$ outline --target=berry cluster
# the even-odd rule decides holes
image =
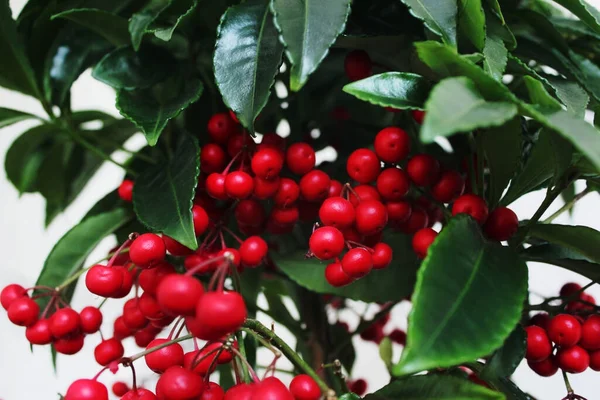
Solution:
[[[573,283],[567,283],[560,289],[560,299],[564,301],[558,308],[564,308],[566,312],[551,317],[546,313],[535,314],[530,321],[530,325],[526,327],[527,339],[526,359],[530,368],[539,375],[545,377],[552,376],[560,369],[568,373],[580,373],[585,371],[588,367],[595,371],[600,371],[600,315],[594,314],[595,306],[595,300],[591,295],[584,293],[580,285]]]

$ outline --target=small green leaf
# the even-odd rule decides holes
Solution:
[[[324,274],[325,264],[315,259],[304,259],[305,250],[300,252],[273,255],[273,260],[282,272],[299,285],[318,293],[332,294],[357,300],[370,302],[399,301],[411,292],[414,284],[416,271],[418,267],[418,262],[411,248],[410,239],[407,235],[385,233],[383,241],[392,246],[394,253],[392,264],[384,270],[373,271],[367,276],[345,287],[335,288],[326,281]],[[377,290],[372,289],[377,286]]]
[[[588,278],[597,281],[600,277],[600,264],[595,263],[590,261],[590,259],[573,249],[559,245],[553,244],[542,244],[529,247],[522,254],[522,258],[527,261],[539,262],[558,266],[570,270]]]
[[[330,47],[344,30],[350,12],[351,0],[329,0],[325,2],[318,0],[271,0],[271,9],[273,13],[275,25],[280,34],[280,40],[285,46],[286,54],[292,65],[290,73],[290,87],[292,91],[299,91],[326,56]]]
[[[170,41],[176,29],[184,20],[192,15],[196,9],[198,1],[196,0],[179,0],[171,2],[171,5],[160,14],[161,20],[165,17],[176,18],[170,21],[166,24],[158,24],[162,26],[154,29],[154,35],[158,38],[164,41]]]
[[[391,367],[392,363],[393,351],[392,342],[390,338],[386,337],[380,342],[379,347],[379,353],[380,357],[388,369]]]
[[[483,53],[485,57],[484,64],[484,70],[498,81],[501,81],[508,62],[508,51],[502,37],[503,28],[495,17],[490,16],[488,20],[485,45],[483,49]]]
[[[427,113],[421,131],[421,140],[427,143],[433,142],[437,136],[449,136],[456,133],[472,131],[479,128],[485,128],[499,126],[511,119],[517,114],[517,108],[514,104],[506,102],[487,102],[477,90],[472,81],[467,78],[447,78],[434,87],[426,104]]]
[[[129,44],[129,35],[127,29],[127,21],[123,18],[117,15],[99,9],[85,8],[73,9],[57,14],[53,15],[51,19],[62,18],[67,19],[95,32],[103,37],[115,46],[121,46]]]
[[[169,120],[175,117],[191,104],[198,100],[203,90],[203,86],[200,80],[192,78],[185,82],[179,81],[175,86],[173,80],[177,80],[177,76],[160,85],[166,90],[161,91],[157,90],[145,89],[130,91],[120,90],[117,95],[116,107],[122,115],[130,120],[143,131],[150,146],[154,146]]]
[[[47,209],[53,210],[46,217],[46,226],[63,209],[66,201],[68,184],[67,178],[68,174],[68,161],[74,148],[74,144],[69,142],[60,142],[56,141],[52,146],[42,162],[38,172],[38,182],[37,186],[38,190],[44,197],[47,203]]]
[[[490,184],[487,193],[487,199],[490,207],[495,207],[509,183],[519,168],[522,145],[522,130],[520,118],[515,118],[502,126],[486,130],[480,133],[490,174]]]
[[[577,16],[591,28],[598,33],[600,33],[600,12],[593,6],[584,0],[553,0],[557,3],[561,5],[570,11]]]
[[[369,77],[365,79],[348,84],[343,87],[344,91],[364,101],[377,105],[385,107],[392,107],[396,109],[423,109],[425,100],[427,99],[431,86],[422,76],[413,73],[397,72],[388,72]]]
[[[215,51],[213,59],[216,83],[223,97],[225,104],[234,111],[241,123],[253,133],[254,129],[254,121],[267,102],[282,58],[283,48],[278,39],[278,35],[270,15],[268,2],[261,0],[250,0],[236,6],[229,8],[223,16],[217,32],[217,38]]]
[[[366,396],[364,400],[396,400],[400,399],[423,400],[504,400],[504,396],[480,385],[477,385],[465,379],[447,375],[426,375],[422,376],[414,376],[394,381],[383,388],[373,393]]]
[[[0,54],[2,54],[2,60],[0,63],[0,86],[17,91],[39,98],[41,97],[35,78],[34,72],[26,55],[12,15],[8,0],[3,0],[0,5]]]
[[[346,393],[339,397],[339,400],[360,400],[361,398],[361,397],[353,393]]]
[[[593,262],[600,263],[600,246],[597,245],[600,243],[600,232],[589,227],[583,226],[576,226],[549,224],[534,224],[528,231],[530,236],[547,241],[551,243],[566,247],[579,253]]]
[[[133,14],[129,21],[128,29],[131,37],[131,42],[135,50],[139,50],[143,37],[152,23],[157,19],[160,14],[170,6],[172,0],[151,0],[143,9],[138,12]]]
[[[492,9],[494,13],[500,20],[503,26],[504,24],[505,26],[505,22],[504,18],[499,2],[499,0],[487,0],[488,5],[489,4]]]
[[[486,364],[479,376],[486,381],[488,377],[499,378],[503,378],[508,377],[513,374],[519,364],[525,356],[527,341],[525,330],[519,324],[505,341],[502,347],[495,352]]]
[[[21,121],[31,119],[38,119],[39,117],[28,113],[16,110],[0,107],[0,129],[4,127],[8,126]]]
[[[96,79],[116,89],[125,89],[127,90],[147,88],[165,79],[170,72],[174,64],[174,61],[168,52],[158,47],[152,46],[143,47],[140,51],[135,52],[132,47],[127,46],[118,48],[109,53],[100,60],[93,69],[92,76]]]
[[[86,218],[65,234],[56,244],[48,256],[35,285],[40,285],[52,287],[57,287],[82,268],[86,259],[98,244],[105,238],[131,219],[131,214],[122,208],[110,211]],[[68,302],[72,296],[75,288],[75,283],[63,292],[63,295]],[[39,300],[44,303],[48,301],[45,297]]]
[[[483,50],[486,42],[486,18],[482,4],[482,0],[458,0],[458,17],[459,15],[458,25],[460,29],[464,34],[478,50]]]
[[[455,48],[457,44],[456,34],[457,26],[457,0],[452,0],[441,2],[438,0],[402,0],[402,2],[408,6],[412,15],[424,22],[425,26],[442,38],[443,42]]]
[[[146,170],[135,181],[133,198],[134,208],[139,220],[153,231],[161,232],[171,237],[190,249],[197,249],[197,243],[194,230],[191,210],[196,188],[199,171],[199,146],[196,139],[187,134],[183,135],[171,160],[164,162]]]
[[[485,240],[476,221],[466,216],[459,216],[451,219],[430,247],[428,253],[418,273],[416,286],[412,297],[413,309],[409,317],[407,344],[400,361],[391,371],[396,375],[406,375],[429,369],[453,366],[482,357],[500,347],[519,320],[527,289],[527,267],[511,248]],[[498,298],[502,298],[503,307],[495,307]]]

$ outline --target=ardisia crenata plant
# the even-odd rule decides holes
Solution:
[[[393,378],[387,386],[364,397],[370,400],[413,399],[533,399],[514,384],[510,377],[522,359],[541,377],[562,373],[566,384],[564,399],[584,399],[570,386],[567,375],[600,369],[600,308],[585,290],[600,279],[600,233],[588,227],[552,224],[553,220],[600,186],[600,132],[584,119],[587,110],[600,110],[600,13],[583,0],[166,0],[30,0],[14,21],[7,0],[0,1],[0,85],[38,99],[48,116],[41,117],[0,108],[0,127],[31,118],[40,122],[17,138],[6,154],[6,175],[20,193],[40,193],[46,200],[46,225],[71,204],[103,163],[110,162],[123,168],[125,180],[106,184],[107,194],[52,248],[36,283],[17,282],[2,289],[0,304],[32,345],[50,345],[54,356],[79,353],[87,336],[105,334],[93,353],[100,372],[74,381],[63,396],[67,400],[108,400],[109,389],[123,400],[281,400],[358,400],[370,390],[365,379],[353,375],[355,335],[378,344],[383,364]],[[71,109],[70,88],[88,67],[94,78],[114,88],[121,120],[99,111]],[[528,261],[557,265],[590,279],[588,286],[567,283],[555,297],[531,302],[528,295]],[[349,299],[376,304],[377,313],[352,326],[337,318]],[[547,194],[533,215],[517,215],[508,207],[523,195],[542,188]],[[119,242],[103,261],[89,262],[90,252],[108,235]],[[141,387],[133,366],[144,363],[160,376],[155,387]],[[389,315],[400,301],[412,303],[406,334]],[[70,303],[77,283],[99,297],[95,305]],[[123,149],[124,141],[141,131],[148,143],[137,152]],[[122,316],[103,321],[102,304],[122,302]],[[110,372],[131,367],[131,381],[111,381]],[[265,367],[256,364],[258,348],[272,352],[272,362]],[[141,351],[125,355],[122,342],[132,336]],[[281,338],[277,327],[288,329],[297,339],[293,348]],[[566,204],[549,217],[546,212],[559,196]],[[292,372],[276,367],[281,356],[293,363]],[[116,151],[128,151],[129,160],[121,164],[112,157]],[[274,323],[267,327],[256,319],[259,312]],[[294,376],[288,386],[279,379],[286,371]],[[404,346],[400,357],[393,356],[393,344]],[[585,182],[585,190],[576,193],[574,181]]]

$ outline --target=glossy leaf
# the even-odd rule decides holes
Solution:
[[[517,112],[517,106],[508,102],[487,102],[478,91],[472,81],[467,78],[460,78],[447,78],[434,87],[426,104],[427,113],[421,131],[421,139],[428,143],[433,142],[437,136],[448,136],[461,132],[469,132],[479,128],[484,128],[500,126],[515,116]]]
[[[348,84],[343,87],[344,91],[362,100],[376,105],[398,109],[423,109],[425,100],[427,99],[431,86],[422,76],[413,73],[397,72],[389,72],[378,74],[362,80]]]
[[[197,248],[197,243],[193,225],[191,208],[195,193],[199,171],[199,148],[197,140],[188,135],[183,135],[171,160],[147,169],[136,179],[133,196],[134,208],[138,218],[141,222],[153,231],[161,232],[171,237],[187,247],[193,249]]]
[[[69,168],[68,161],[74,149],[74,144],[69,142],[55,142],[46,155],[40,166],[38,173],[37,186],[38,191],[43,195],[46,200],[46,226],[48,226],[52,219],[61,211],[66,200],[68,184],[68,176]]]
[[[485,381],[488,377],[503,378],[508,377],[513,374],[516,369],[525,356],[527,344],[527,339],[525,331],[521,325],[517,326],[505,341],[502,347],[495,352],[486,364],[480,375]]]
[[[487,200],[489,205],[493,207],[497,204],[509,183],[519,168],[522,148],[522,134],[521,119],[515,118],[502,126],[486,130],[480,133],[484,149],[487,165],[490,171],[490,184],[487,193]]]
[[[442,4],[437,0],[402,0],[402,2],[408,6],[412,15],[424,22],[425,26],[442,38],[445,43],[453,47],[457,45],[456,33],[457,29],[457,0],[444,1]]]
[[[60,18],[65,18],[95,32],[103,37],[115,46],[122,46],[129,43],[129,37],[127,29],[127,21],[123,18],[119,16],[103,10],[87,8],[73,9],[54,15],[51,19]]]
[[[477,385],[465,379],[447,375],[425,375],[423,376],[414,376],[394,381],[376,392],[366,396],[364,400],[395,400],[400,399],[423,400],[505,400],[502,395],[480,385]]]
[[[600,264],[595,263],[574,249],[555,244],[542,244],[532,246],[526,249],[522,254],[522,258],[527,261],[539,262],[558,266],[570,270],[588,278],[594,280],[600,279]]]
[[[154,146],[169,120],[175,117],[183,110],[199,98],[203,90],[203,86],[199,79],[191,78],[185,82],[179,81],[175,78],[162,84],[164,91],[147,89],[131,91],[120,90],[117,95],[116,107],[122,115],[130,120],[141,129],[150,145]]]
[[[458,25],[460,29],[464,34],[478,50],[483,50],[486,42],[486,20],[482,2],[482,0],[458,0],[458,17],[459,15]]]
[[[553,0],[557,3],[561,5],[570,11],[577,16],[583,21],[591,28],[598,33],[600,33],[600,13],[595,7],[590,4],[585,0]]]
[[[502,33],[504,28],[497,19],[490,15],[487,21],[487,27],[485,45],[483,49],[483,54],[485,58],[484,63],[484,70],[497,80],[501,81],[508,62],[508,51],[502,37]]]
[[[550,84],[554,90],[559,100],[566,106],[568,111],[580,118],[583,119],[588,104],[590,99],[585,90],[577,83],[563,79],[553,77],[548,79]]]
[[[600,238],[600,232],[592,228],[584,226],[557,225],[555,224],[535,224],[529,228],[529,235],[567,248],[577,252],[591,261],[596,263],[600,263],[600,246],[598,246]]]
[[[139,50],[143,38],[151,24],[157,19],[161,12],[168,8],[172,1],[173,0],[151,0],[143,9],[136,13],[134,13],[130,19],[128,28],[131,38],[131,42],[135,50]]]
[[[271,0],[271,7],[274,17],[274,22],[280,34],[280,40],[284,44],[287,57],[292,65],[290,73],[290,87],[292,91],[300,90],[328,53],[330,47],[344,30],[350,12],[351,0],[331,0],[324,2],[317,0]]]
[[[252,132],[254,132],[254,121],[267,102],[282,58],[283,48],[278,39],[278,34],[269,11],[269,4],[264,0],[250,0],[228,9],[222,18],[218,29],[216,46],[213,60],[216,83],[223,97],[225,104],[234,111],[241,123]]]
[[[85,219],[70,230],[58,241],[48,256],[35,285],[40,285],[52,287],[57,287],[82,268],[86,259],[99,243],[105,238],[127,222],[132,215],[123,209],[115,209]],[[66,301],[70,301],[74,291],[75,283],[63,293]],[[48,301],[43,297],[42,302]]]
[[[349,285],[339,288],[332,287],[325,279],[324,272],[326,264],[315,259],[304,259],[306,250],[289,253],[273,255],[273,260],[282,272],[299,285],[318,293],[332,294],[357,300],[372,302],[399,301],[411,292],[414,284],[418,262],[411,247],[410,240],[406,235],[387,233],[382,240],[392,246],[395,254],[392,264],[386,269],[372,272],[365,277]],[[377,286],[377,290],[372,289]]]
[[[12,18],[12,15],[8,0],[2,0],[0,3],[0,52],[2,59],[0,63],[0,86],[17,91],[39,98],[40,94],[30,62],[26,56],[23,45],[17,31],[15,22]]]
[[[484,239],[476,221],[467,216],[459,216],[451,219],[430,247],[418,273],[416,286],[412,297],[413,307],[408,324],[407,345],[398,364],[391,371],[396,375],[406,375],[429,369],[453,366],[484,356],[501,346],[520,318],[522,306],[527,290],[527,267],[512,249]],[[498,298],[503,298],[503,307],[494,306]]]
[[[166,24],[160,24],[160,26],[154,29],[154,35],[158,38],[164,41],[170,41],[175,31],[183,21],[193,15],[193,14],[196,9],[198,2],[197,0],[179,0],[177,1],[173,1],[170,6],[161,13],[161,17],[165,16],[170,17],[175,17],[175,19],[167,22]]]
[[[0,129],[18,122],[30,119],[36,119],[40,117],[24,112],[16,110],[0,107]]]
[[[136,89],[147,88],[165,79],[173,67],[174,61],[169,54],[160,48],[151,46],[145,47],[136,53],[131,46],[117,48],[102,58],[94,68],[92,74],[94,78],[116,89],[125,89],[129,90]]]
[[[339,400],[360,400],[361,398],[361,397],[353,393],[345,393],[339,397]]]

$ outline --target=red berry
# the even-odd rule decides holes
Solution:
[[[327,265],[325,269],[325,277],[327,281],[331,286],[336,287],[341,287],[352,283],[354,279],[345,272],[344,271],[340,262],[334,262]]]
[[[112,384],[112,391],[115,395],[116,396],[121,397],[125,395],[130,390],[127,384],[123,382],[118,381]]]
[[[294,398],[290,392],[287,388],[278,378],[273,376],[262,379],[263,380],[255,384],[254,392],[252,396],[252,400],[271,400],[275,399],[280,400],[294,400]]]
[[[430,155],[426,154],[417,154],[408,161],[406,168],[406,172],[414,184],[421,187],[424,187],[433,185],[438,181],[440,173],[440,166],[438,161]]]
[[[92,293],[104,297],[110,297],[114,294],[119,291],[123,283],[124,278],[122,270],[97,264],[91,267],[86,274],[85,282],[87,289]]]
[[[173,366],[183,366],[184,354],[183,348],[177,343],[173,343],[149,353],[144,356],[147,366],[155,372],[162,373]],[[166,343],[171,340],[162,338],[153,340],[147,347],[146,350],[150,350]]]
[[[567,314],[559,314],[550,321],[548,328],[548,337],[556,344],[563,347],[568,347],[573,346],[580,340],[582,331],[581,324],[575,317]]]
[[[407,336],[405,331],[398,329],[394,329],[389,335],[390,338],[393,342],[403,346],[407,345],[406,344],[406,340]]]
[[[224,400],[225,393],[222,387],[216,383],[212,382],[208,382],[207,386],[205,386],[204,390],[199,400]]]
[[[330,183],[329,192],[328,197],[336,197],[340,196],[343,189],[343,187],[342,183],[336,180],[331,180]]]
[[[457,199],[454,203],[452,209],[452,215],[455,215],[463,213],[468,214],[472,217],[481,225],[485,223],[488,217],[488,208],[486,202],[480,197],[476,195],[472,194],[464,194]]]
[[[176,365],[166,370],[159,379],[156,386],[157,397],[160,399],[169,400],[176,400],[197,399],[201,396],[204,386],[202,378],[192,372],[180,366]]]
[[[68,389],[65,396],[65,400],[108,400],[108,390],[103,384],[95,380],[87,379],[79,379],[71,384]]]
[[[124,348],[120,341],[114,338],[104,340],[99,344],[96,347],[94,351],[94,356],[96,360],[101,366],[105,366],[109,364],[114,361],[120,360],[124,353]]]
[[[50,322],[46,319],[40,319],[34,324],[26,328],[25,334],[27,339],[31,344],[38,345],[45,345],[50,344],[53,340],[52,334],[50,330]]]
[[[144,292],[139,298],[138,305],[140,310],[144,316],[146,318],[150,320],[158,320],[166,317],[160,305],[154,296],[148,293]]]
[[[342,268],[347,275],[355,279],[357,279],[366,276],[370,272],[373,267],[373,260],[369,251],[364,248],[359,247],[349,250],[343,257],[341,262]]]
[[[202,285],[198,280],[191,276],[187,275],[172,274],[167,276],[162,280],[157,289],[157,300],[163,310],[170,315],[194,315],[197,302],[198,302],[204,292]]]
[[[526,359],[535,363],[541,361],[549,357],[552,352],[552,346],[545,330],[537,326],[529,326],[525,328],[527,336]]]
[[[318,170],[312,170],[302,177],[299,184],[300,188],[300,192],[304,199],[310,202],[318,202],[328,197],[330,184],[331,182],[330,178],[325,172]]]
[[[268,246],[266,242],[259,236],[251,236],[246,239],[240,246],[239,251],[242,265],[249,267],[255,267],[261,264],[263,260],[267,255],[268,251]]]
[[[164,262],[151,269],[147,270],[142,270],[138,278],[138,282],[141,288],[146,292],[153,295],[156,295],[157,288],[161,281],[168,275],[175,273],[175,268],[168,263]]]
[[[219,145],[210,143],[203,146],[200,153],[200,165],[201,169],[204,173],[209,174],[220,172],[224,169],[227,163],[228,156],[223,149]]]
[[[344,63],[344,68],[346,76],[352,81],[364,79],[372,75],[372,62],[367,52],[363,50],[353,50],[346,55]]]
[[[386,243],[381,242],[376,244],[373,248],[372,258],[373,262],[373,269],[383,269],[387,267],[391,263],[393,254],[393,249]]]
[[[362,200],[355,209],[356,215],[356,220],[355,225],[356,229],[360,234],[367,235],[372,235],[382,231],[386,225],[388,221],[387,209],[380,201],[374,200],[368,200],[366,201]]]
[[[133,193],[133,189],[134,183],[132,180],[126,179],[119,185],[117,192],[120,198],[125,201],[127,202],[131,202],[132,201]]]
[[[282,156],[279,151],[271,148],[265,148],[256,152],[252,158],[251,165],[252,172],[258,177],[265,179],[272,179],[278,176],[283,166],[284,161]]]
[[[237,330],[244,322],[247,316],[247,309],[243,298],[238,292],[226,292],[221,291],[205,293],[198,302],[194,327],[190,329],[194,335],[204,340],[216,340]]]
[[[383,129],[375,136],[374,145],[375,152],[380,160],[389,163],[399,163],[407,157],[410,151],[410,137],[405,131],[397,127],[388,127]]]
[[[311,252],[320,260],[328,260],[339,256],[344,249],[344,235],[336,228],[327,226],[319,228],[313,232],[309,240],[309,247]]]
[[[148,323],[148,321],[141,311],[139,307],[139,298],[133,298],[127,301],[126,301],[123,307],[123,321],[126,326],[130,329],[134,331],[144,328]]]
[[[299,175],[303,175],[314,169],[316,162],[316,157],[314,149],[308,143],[295,143],[288,148],[286,154],[286,164],[293,173]]]
[[[568,283],[564,284],[560,290],[560,296],[563,297],[568,297],[573,295],[578,292],[582,289],[581,285],[578,284],[573,282]]]
[[[419,258],[425,258],[427,254],[429,246],[433,243],[438,234],[437,232],[430,228],[422,228],[414,234],[412,241],[412,245],[413,249]]]
[[[81,326],[81,322],[79,314],[71,308],[64,308],[56,311],[49,320],[50,324],[50,329],[52,334],[55,338],[59,338],[70,334],[79,330]]]
[[[236,199],[243,199],[249,197],[253,193],[254,187],[254,181],[252,177],[247,173],[242,171],[233,171],[226,175],[225,182],[225,191],[229,197]]]
[[[27,291],[21,286],[17,284],[10,284],[3,288],[2,292],[0,294],[0,302],[3,308],[7,310],[12,302],[19,298],[27,296]]]
[[[195,235],[198,236],[202,235],[208,228],[210,223],[208,215],[203,207],[197,205],[193,205],[192,208],[193,223],[194,227]]]
[[[498,207],[491,212],[483,228],[486,235],[493,240],[501,241],[505,241],[509,239],[517,232],[519,221],[517,216],[513,211],[506,207]]]
[[[142,388],[137,388],[137,390],[131,390],[124,395],[121,399],[122,400],[156,400],[157,398],[153,393],[146,389]]]
[[[357,207],[359,203],[363,201],[374,200],[380,201],[381,197],[379,193],[375,187],[368,185],[359,185],[354,187],[350,193],[349,199],[354,207]]]
[[[587,350],[596,350],[600,349],[600,315],[590,315],[582,325],[582,331],[581,338],[578,344],[580,346]]]
[[[220,144],[225,144],[228,140],[231,135],[235,133],[238,129],[236,122],[232,119],[229,113],[219,113],[212,115],[208,122],[207,131],[213,141]]]
[[[422,124],[425,117],[425,111],[419,110],[411,110],[411,113],[413,118],[418,124]]]
[[[281,178],[279,182],[279,187],[273,198],[276,206],[283,207],[289,206],[295,203],[298,199],[300,195],[300,188],[297,183],[293,180],[288,178]]]
[[[224,400],[253,400],[253,396],[254,390],[255,385],[253,384],[240,383],[230,388],[225,394]]]
[[[299,212],[298,207],[294,206],[289,207],[285,208],[274,207],[271,211],[270,217],[270,221],[276,224],[285,226],[286,225],[292,225],[296,223],[299,219]]]
[[[220,200],[225,200],[228,198],[226,193],[225,184],[226,176],[221,173],[216,172],[209,174],[206,180],[206,190],[209,195],[213,198]]]
[[[142,268],[148,268],[153,266],[158,262],[163,260],[166,255],[166,247],[161,237],[152,233],[145,233],[136,238],[131,244],[129,251],[130,258],[133,263]]]
[[[443,203],[450,203],[464,193],[465,182],[461,174],[458,171],[450,170],[442,173],[440,179],[431,187],[431,196],[437,201]]]
[[[73,335],[57,339],[53,343],[54,348],[58,353],[68,355],[72,355],[77,353],[83,348],[84,344],[84,335],[80,334]]]
[[[529,325],[534,325],[540,327],[544,329],[547,329],[550,319],[549,315],[546,313],[539,313],[535,315],[529,320]]]
[[[284,138],[280,136],[276,133],[270,132],[272,133],[266,133],[263,137],[261,143],[261,145],[269,146],[273,148],[276,148],[281,150],[285,148],[286,144]]]
[[[362,397],[366,392],[367,390],[367,382],[363,379],[358,379],[356,380],[348,383],[350,391]]]
[[[394,202],[387,202],[386,207],[388,214],[388,219],[392,222],[396,224],[400,224],[406,222],[409,218],[412,212],[412,207],[408,201],[401,200]]]
[[[429,217],[427,212],[423,208],[419,207],[413,207],[410,215],[406,222],[400,224],[399,227],[402,231],[408,234],[413,234],[429,225]]]
[[[377,178],[376,185],[378,192],[381,194],[382,198],[388,201],[396,201],[400,200],[408,193],[410,186],[409,178],[405,172],[398,168],[387,168],[381,172]]]
[[[120,317],[116,318],[113,325],[113,336],[116,338],[121,340],[132,335],[135,332],[125,325],[125,324],[121,315]]]
[[[258,177],[254,177],[254,190],[253,194],[255,198],[262,199],[267,199],[272,197],[276,194],[280,184],[280,178],[276,177],[269,180]]]
[[[230,117],[236,124],[240,122],[239,121],[237,117],[237,116],[234,111],[230,110],[228,110],[228,113]]]
[[[559,368],[566,372],[575,374],[580,373],[586,370],[590,363],[590,358],[588,352],[579,346],[573,346],[571,347],[559,349],[556,355],[556,360]]]
[[[341,230],[351,227],[353,225],[355,218],[355,210],[350,201],[347,200],[341,197],[329,197],[322,204],[319,211],[319,216],[323,224],[326,225],[333,226]]]
[[[12,301],[7,311],[8,317],[11,322],[16,325],[28,327],[33,325],[38,321],[39,307],[35,301],[28,297],[21,297]]]
[[[528,365],[534,372],[540,376],[545,377],[549,377],[554,375],[558,371],[558,367],[555,356],[550,356],[543,360],[538,362],[527,361]]]
[[[378,176],[381,171],[381,164],[374,151],[363,148],[354,151],[348,158],[346,165],[348,175],[357,182],[365,184],[374,181]]]
[[[248,134],[244,133],[236,133],[230,137],[227,143],[227,152],[230,157],[235,157],[241,151],[245,148],[249,153],[255,150],[256,145],[252,138]]]
[[[190,249],[168,236],[163,234],[162,237],[163,241],[168,252],[170,254],[177,257],[182,256],[193,254],[193,250]]]
[[[146,348],[152,341],[156,339],[157,334],[163,329],[157,328],[149,324],[148,326],[138,331],[134,335],[135,344],[142,348]]]
[[[236,221],[240,224],[250,226],[259,226],[263,224],[266,218],[266,214],[264,208],[262,204],[256,200],[252,199],[247,199],[239,201],[234,210],[234,214]]]
[[[590,361],[590,368],[595,371],[600,371],[600,349],[589,353]]]
[[[211,353],[209,352],[215,348],[208,346],[200,350],[188,352],[184,356],[184,360],[183,367],[201,376],[205,376],[214,372],[217,366],[216,356],[216,352]],[[218,347],[222,346],[219,342]]]
[[[112,298],[123,298],[129,294],[133,285],[134,276],[134,271],[122,266],[113,266],[113,268],[120,272],[123,277],[123,280],[120,287],[116,292],[111,295]]]

